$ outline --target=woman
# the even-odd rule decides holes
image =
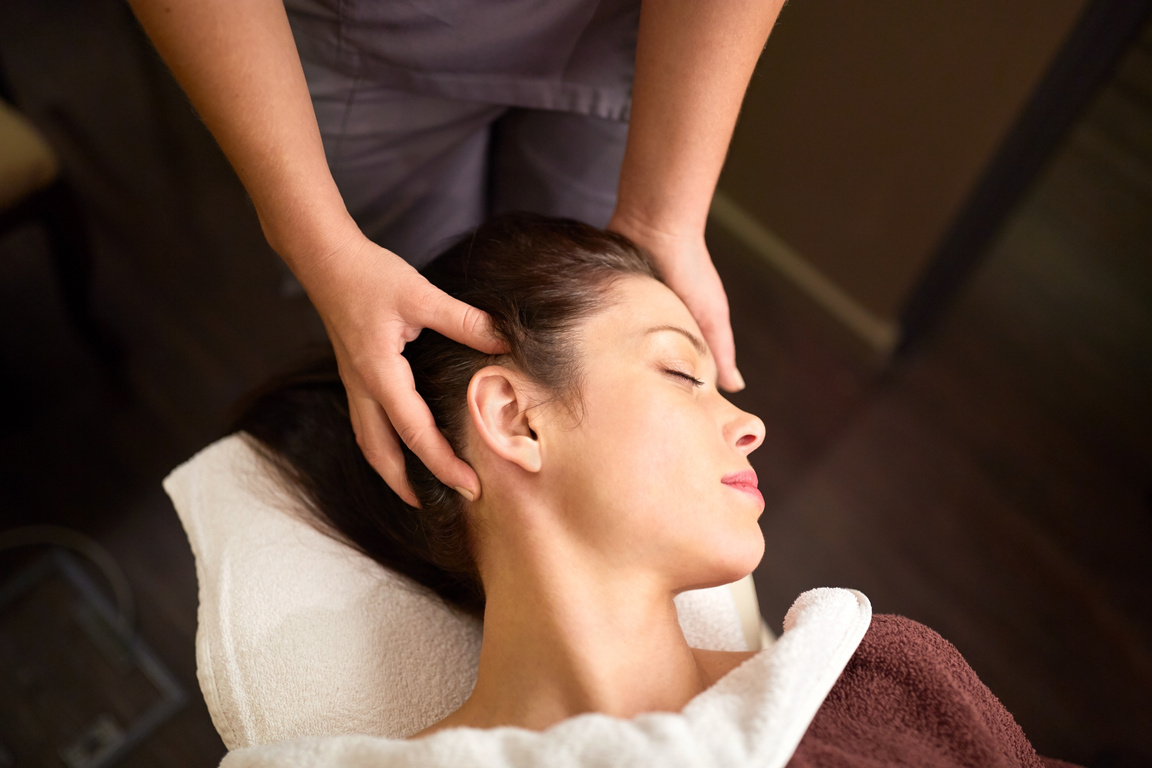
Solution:
[[[350,429],[342,430],[343,453],[336,458],[292,433],[319,429],[313,419],[330,419],[321,435],[343,428],[343,394],[337,385],[322,392],[328,406],[293,424],[271,410],[266,397],[239,425],[288,460],[322,516],[354,544],[387,565],[413,576],[456,604],[484,616],[485,626],[477,688],[461,709],[436,727],[516,725],[540,729],[581,712],[600,711],[625,717],[652,710],[675,711],[747,656],[690,650],[679,627],[671,597],[685,589],[729,583],[752,571],[763,552],[757,519],[764,506],[746,456],[764,439],[761,420],[728,404],[715,387],[715,367],[689,311],[660,281],[651,261],[622,237],[572,223],[516,215],[496,220],[440,257],[425,274],[435,285],[489,313],[508,354],[484,355],[429,331],[407,347],[417,386],[452,446],[476,471],[489,491],[471,504],[442,484],[409,452],[408,477],[422,508],[405,506],[357,457]],[[357,489],[332,486],[347,481],[329,461],[355,468]],[[326,498],[373,493],[360,510]]]
[[[650,259],[623,237],[580,224],[520,214],[492,220],[438,258],[426,271],[427,278],[450,295],[486,311],[507,353],[488,356],[429,331],[406,347],[417,387],[456,453],[471,464],[488,491],[471,503],[440,482],[411,452],[406,453],[408,479],[422,508],[406,505],[363,460],[347,422],[345,395],[333,369],[308,373],[259,397],[237,425],[258,440],[324,526],[381,563],[418,581],[451,603],[484,617],[477,686],[459,710],[415,736],[419,739],[452,728],[513,726],[538,732],[585,712],[628,718],[650,712],[676,712],[754,654],[692,650],[679,627],[672,597],[683,590],[733,582],[756,567],[765,546],[757,522],[764,505],[747,457],[765,438],[762,421],[730,404],[716,389],[716,366],[688,309],[664,284]],[[883,761],[901,756],[921,764],[1040,765],[1021,730],[945,641],[908,620],[878,617],[792,759],[799,764],[851,764],[856,756]]]

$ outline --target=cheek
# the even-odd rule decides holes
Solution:
[[[680,587],[714,586],[737,580],[753,570],[762,557],[764,544],[756,516],[747,506],[729,498],[733,491],[721,485],[722,468],[713,449],[716,438],[702,428],[717,429],[700,414],[654,409],[643,418],[617,422],[612,428],[612,438],[603,444],[610,447],[598,471],[593,515],[599,520],[596,535],[617,563],[628,562],[662,571]]]
[[[590,404],[589,413],[596,413],[595,421],[589,420],[587,433],[595,438],[588,451],[595,453],[597,477],[591,483],[600,502],[609,505],[638,524],[648,524],[645,518],[655,515],[665,527],[682,517],[695,518],[710,504],[715,504],[715,494],[719,487],[719,476],[712,460],[716,428],[700,410],[677,401],[675,391],[668,397],[647,391],[635,396],[617,397],[606,403]]]
[[[733,492],[721,485],[720,478],[731,462],[713,418],[706,411],[686,405],[675,393],[632,392],[618,388],[609,399],[587,400],[586,418],[567,435],[559,465],[563,468],[565,505],[571,514],[572,530],[617,564],[663,569],[683,587],[717,585],[738,579],[750,571],[760,559],[764,544],[755,518],[727,496]]]

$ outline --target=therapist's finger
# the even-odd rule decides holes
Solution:
[[[410,506],[419,507],[419,502],[407,479],[406,469],[399,438],[388,422],[383,408],[369,396],[356,396],[349,393],[348,400],[350,417],[358,445],[369,463],[401,499]]]
[[[484,312],[452,297],[429,284],[428,289],[417,300],[416,317],[420,325],[433,330],[455,341],[487,354],[500,354],[507,351],[507,345],[493,333],[489,316]]]
[[[457,491],[468,501],[478,499],[481,492],[479,478],[471,467],[456,456],[448,442],[440,431],[428,407],[416,391],[411,370],[404,358],[396,355],[391,362],[381,366],[382,381],[388,384],[380,387],[372,394],[377,398],[397,436],[441,482]]]
[[[736,365],[734,339],[729,314],[725,305],[722,310],[718,310],[697,321],[706,342],[713,354],[717,369],[719,388],[729,392],[736,392],[745,389],[745,383]]]

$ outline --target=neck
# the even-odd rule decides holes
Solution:
[[[476,688],[453,720],[477,727],[511,725],[541,730],[565,718],[592,711],[627,718],[648,711],[678,711],[709,684],[680,628],[670,590],[638,575],[610,571],[609,567],[572,549],[561,551],[519,546],[512,551],[492,552],[488,562],[501,564],[485,570],[486,602],[483,640]]]

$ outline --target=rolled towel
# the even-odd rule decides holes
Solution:
[[[902,765],[930,768],[960,766],[1041,768],[1068,765],[1040,758],[1014,718],[980,679],[954,646],[930,628],[902,616],[875,615],[866,635],[809,727],[789,765],[793,768],[841,767],[856,768]]]

